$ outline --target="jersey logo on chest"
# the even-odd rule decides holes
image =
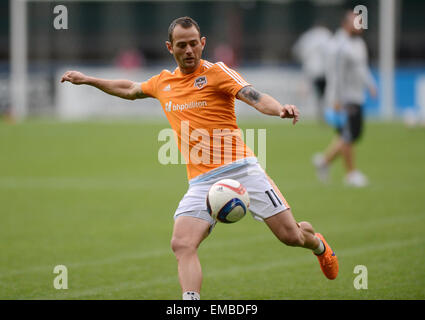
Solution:
[[[206,76],[199,76],[201,77],[197,77],[194,82],[194,87],[199,88],[197,89],[201,89],[207,84],[207,80]]]

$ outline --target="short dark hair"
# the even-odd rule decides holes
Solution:
[[[187,29],[193,26],[197,29],[198,33],[201,38],[201,34],[199,26],[197,22],[193,19],[191,17],[185,16],[186,17],[181,17],[174,20],[170,25],[168,31],[168,37],[170,42],[172,43],[173,39],[172,40],[172,35],[173,31],[177,24],[184,28]]]

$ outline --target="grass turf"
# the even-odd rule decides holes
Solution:
[[[158,132],[168,124],[129,121],[65,123],[43,121],[32,121],[15,125],[0,123],[0,299],[181,299],[176,263],[169,244],[172,230],[174,210],[187,188],[185,165],[161,165],[158,160],[158,149],[164,143],[158,140]],[[297,221],[310,221],[327,239],[339,257],[340,273],[336,280],[330,282],[322,274],[315,257],[307,250],[285,246],[278,242],[264,224],[247,217],[233,225],[218,225],[199,250],[204,276],[202,299],[425,299],[425,235],[425,132],[423,128],[409,129],[398,123],[367,123],[363,140],[358,145],[358,166],[370,177],[371,185],[362,189],[346,188],[342,182],[343,174],[342,161],[337,161],[331,170],[332,182],[325,186],[316,181],[311,159],[313,153],[323,149],[332,137],[331,129],[311,123],[300,123],[294,126],[274,120],[257,123],[241,122],[241,128],[267,128],[267,170],[289,202]],[[53,286],[55,265],[65,265],[68,269],[68,290],[56,290]],[[365,265],[368,271],[368,290],[356,290],[353,286],[355,265]]]

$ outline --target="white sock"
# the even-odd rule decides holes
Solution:
[[[183,300],[200,300],[200,294],[196,292],[192,291],[188,291],[183,293]]]
[[[319,238],[318,237],[320,244],[319,242],[319,246],[315,249],[313,251],[316,255],[320,255],[325,251],[325,247],[321,239]]]

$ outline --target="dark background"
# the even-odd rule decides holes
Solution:
[[[368,30],[364,34],[369,50],[371,64],[375,64],[378,57],[378,9],[379,1],[309,0],[287,0],[285,1],[208,1],[108,2],[97,1],[63,2],[29,2],[28,8],[29,52],[30,63],[47,61],[51,63],[67,61],[108,64],[123,50],[136,49],[144,56],[146,63],[156,63],[170,58],[163,43],[167,38],[167,30],[171,21],[177,17],[188,15],[197,20],[203,33],[208,39],[204,57],[212,59],[216,47],[221,44],[228,44],[234,49],[237,65],[273,63],[292,63],[291,48],[299,35],[315,23],[320,23],[335,31],[345,10],[352,10],[357,3],[368,7]],[[425,60],[425,1],[417,0],[397,1],[396,48],[397,65],[423,64]],[[9,1],[0,1],[0,61],[7,62],[9,55]],[[53,8],[60,3],[68,8],[68,30],[57,30],[53,28]]]

